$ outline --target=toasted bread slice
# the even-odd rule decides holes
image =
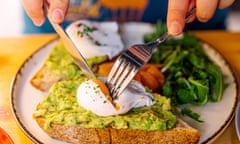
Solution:
[[[36,89],[40,89],[39,90],[44,92],[49,90],[52,85],[57,82],[65,79],[64,76],[58,75],[49,70],[46,65],[43,65],[39,70],[33,77],[30,81],[31,85],[35,87]]]
[[[45,60],[43,64],[33,77],[31,78],[30,82],[32,86],[39,90],[44,92],[48,91],[53,84],[59,81],[71,79],[75,79],[73,78],[78,75],[82,75],[83,73],[75,63],[70,55],[66,50],[61,40],[60,42],[60,39],[52,49],[48,56]],[[96,68],[98,64],[108,60],[108,56],[97,56],[99,57],[94,57],[91,59],[87,59],[87,61],[90,67],[94,70],[95,66]],[[91,60],[94,59],[95,61]]]
[[[43,128],[45,121],[44,119],[39,117],[35,119],[39,125],[47,134],[53,138],[75,144],[111,144],[139,144],[195,144],[199,142],[200,136],[199,132],[195,129],[189,126],[181,120],[179,118],[175,128],[167,130],[161,131],[147,131],[143,130],[125,129],[103,128],[104,129],[96,128],[84,128],[80,126],[67,126],[59,124],[51,124],[51,127],[48,131]]]

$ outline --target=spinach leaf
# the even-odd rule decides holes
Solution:
[[[223,76],[221,72],[219,67],[213,64],[208,64],[207,66],[207,70],[209,74],[209,77],[211,89],[211,93],[210,97],[212,101],[217,102],[221,100],[222,98],[224,87]]]
[[[186,107],[182,109],[181,112],[183,115],[186,115],[195,120],[199,122],[205,122],[202,120],[200,120],[200,115],[199,114],[194,112],[189,108]]]
[[[189,33],[184,33],[181,38],[170,38],[160,45],[155,52],[150,60],[150,63],[162,63],[163,65],[161,71],[164,73],[166,81],[161,90],[161,94],[166,96],[170,98],[172,106],[177,106],[185,104],[191,104],[200,106],[205,104],[210,101],[213,102],[219,102],[222,98],[223,92],[226,85],[224,82],[223,76],[219,67],[211,61],[205,53],[202,46],[201,42],[193,35]],[[155,28],[155,32],[145,35],[145,42],[150,42],[156,39],[166,31],[166,26],[161,23],[158,23]],[[199,120],[195,113],[188,109],[183,109],[183,113],[193,118]]]
[[[208,85],[208,81],[207,79],[203,80],[194,80],[194,79],[190,77],[189,80],[189,81],[192,85],[194,92],[197,97],[196,101],[192,102],[195,104],[199,105],[203,105],[207,103],[208,99],[209,89]]]

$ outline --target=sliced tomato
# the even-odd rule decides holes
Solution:
[[[0,144],[13,144],[13,142],[9,135],[2,129],[0,127]]]

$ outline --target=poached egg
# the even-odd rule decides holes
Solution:
[[[66,32],[73,42],[81,52],[84,57],[87,58],[92,58],[98,56],[103,56],[107,55],[109,59],[111,59],[116,56],[122,51],[123,51],[124,47],[121,37],[120,37],[118,24],[115,22],[95,22],[87,20],[79,20],[72,23],[66,28]]]
[[[117,99],[112,100],[107,87],[106,86],[103,80],[98,79],[94,78],[84,82],[80,85],[77,91],[77,97],[79,105],[80,105],[86,109],[91,111],[97,115],[102,116],[108,116],[124,114],[126,113],[133,108],[144,106],[150,106],[154,104],[153,100],[153,96],[150,93],[146,92],[145,88],[138,82],[136,81],[132,81],[124,91],[119,95]]]

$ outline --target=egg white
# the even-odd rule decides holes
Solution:
[[[90,80],[83,82],[79,87],[77,91],[77,97],[79,105],[83,107],[87,110],[91,111],[97,115],[102,116],[107,116],[124,114],[126,113],[133,108],[137,107],[146,106],[150,106],[154,104],[153,97],[150,93],[146,92],[145,88],[138,82],[136,81],[132,81],[129,85],[122,93],[118,98],[113,101],[115,103],[119,106],[119,109],[116,109],[113,105],[106,97],[97,84],[91,80]]]
[[[111,59],[116,56],[122,51],[123,51],[124,47],[122,40],[118,32],[119,30],[118,24],[115,22],[95,22],[87,20],[79,20],[71,24],[66,28],[66,32],[85,58],[92,58],[98,56],[103,56],[107,55],[109,59]],[[86,26],[95,30],[86,34],[80,36],[78,32],[83,32],[86,27]]]

